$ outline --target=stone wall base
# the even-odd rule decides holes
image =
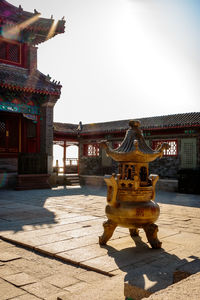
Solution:
[[[48,174],[26,174],[24,175],[17,175],[17,184],[15,189],[18,190],[23,190],[40,189],[50,189],[51,187],[48,181],[48,178],[51,176]]]
[[[159,179],[156,185],[156,190],[162,190],[170,192],[178,192],[178,180],[174,179]]]
[[[17,178],[17,173],[15,172],[11,173],[3,172],[4,173],[0,173],[0,189],[7,189],[12,188],[16,186]]]
[[[80,185],[99,186],[97,187],[102,186],[106,186],[106,184],[104,180],[104,177],[103,176],[89,175],[82,175],[78,176],[80,177]]]

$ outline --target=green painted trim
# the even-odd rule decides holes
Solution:
[[[12,112],[19,113],[31,114],[36,115],[40,115],[40,108],[37,106],[31,106],[24,104],[18,104],[5,102],[1,102],[0,105],[0,111]]]

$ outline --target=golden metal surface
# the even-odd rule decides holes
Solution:
[[[107,205],[105,210],[108,220],[103,224],[104,232],[99,238],[100,245],[104,245],[111,237],[116,227],[120,226],[128,228],[131,236],[138,235],[138,229],[141,228],[145,231],[148,241],[153,248],[160,248],[162,243],[157,238],[158,227],[155,223],[159,216],[160,212],[159,206],[154,202],[155,198],[155,186],[160,176],[153,174],[149,175],[149,170],[148,163],[159,157],[162,157],[164,149],[168,149],[170,147],[165,144],[155,151],[147,146],[143,137],[141,129],[139,128],[140,124],[138,121],[130,121],[129,123],[130,127],[120,147],[114,150],[110,149],[107,142],[103,141],[101,144],[106,150],[108,156],[119,162],[119,174],[105,175],[104,179],[107,185]]]

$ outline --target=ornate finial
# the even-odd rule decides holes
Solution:
[[[130,120],[129,123],[129,125],[131,128],[136,127],[140,127],[141,126],[141,122],[138,120]]]
[[[51,79],[50,75],[48,73],[46,77],[47,81],[50,81]]]
[[[34,10],[34,14],[40,14],[35,8]]]
[[[63,15],[62,20],[65,20],[65,16],[64,17]]]
[[[76,130],[79,131],[81,131],[83,127],[82,122],[80,121],[78,126]]]

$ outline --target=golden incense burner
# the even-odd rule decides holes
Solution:
[[[129,123],[130,128],[127,130],[126,135],[122,143],[117,149],[113,150],[109,147],[107,141],[102,141],[101,144],[106,150],[107,155],[111,157],[114,160],[119,162],[119,174],[105,175],[104,179],[107,185],[107,205],[105,210],[108,220],[103,223],[104,231],[103,235],[99,237],[99,244],[104,246],[111,237],[116,227],[119,226],[129,228],[131,236],[138,235],[138,228],[143,228],[146,234],[148,241],[153,248],[160,248],[162,243],[157,238],[158,227],[154,222],[158,219],[160,212],[159,206],[154,202],[155,198],[155,185],[159,178],[159,175],[149,175],[148,163],[159,157],[162,157],[164,149],[168,149],[169,145],[165,143],[154,151],[145,142],[140,126],[140,122],[132,120]]]

